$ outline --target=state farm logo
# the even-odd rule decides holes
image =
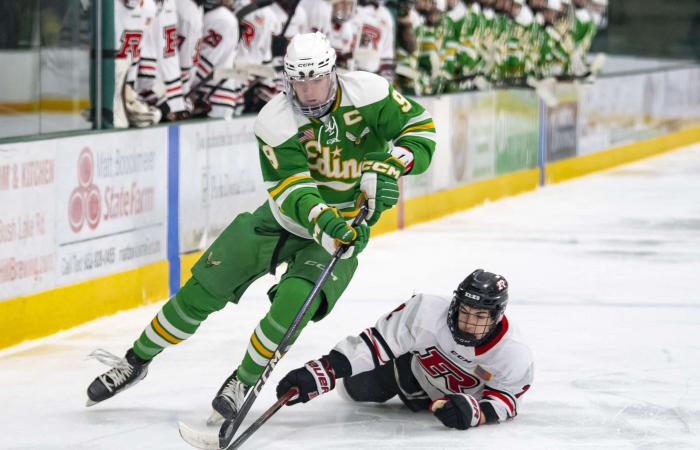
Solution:
[[[101,213],[100,192],[97,186],[93,184],[94,166],[94,158],[90,149],[86,146],[81,152],[78,161],[78,186],[72,192],[69,199],[68,210],[69,221],[71,229],[76,233],[80,231],[86,221],[90,229],[95,229],[99,223]]]

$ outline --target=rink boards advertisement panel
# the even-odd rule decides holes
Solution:
[[[0,222],[0,301],[139,267],[165,258],[167,217],[167,155],[165,129],[157,129],[98,135],[92,135],[3,146],[0,152],[0,201],[5,211]]]
[[[578,155],[585,155],[605,150],[616,146],[625,145],[685,128],[694,124],[700,119],[700,68],[686,68],[618,77],[600,78],[593,84],[578,85]]]
[[[57,188],[56,173],[56,144],[52,141],[40,141],[31,145],[23,144],[0,145],[0,203],[2,210],[0,217],[0,301],[13,297],[54,287],[56,283],[56,253],[55,220],[57,208],[53,200]]]
[[[194,125],[184,125],[180,127],[180,187],[179,191],[180,211],[180,253],[188,253],[206,248],[238,214],[256,209],[267,199],[267,193],[264,187],[259,168],[258,148],[253,129],[255,121],[253,116],[230,121],[220,121]]]
[[[84,136],[61,140],[58,152],[60,156],[57,163],[56,221],[58,285],[70,284],[148,264],[166,258],[167,220],[167,132],[164,127],[136,132],[125,132],[102,136],[98,135]]]

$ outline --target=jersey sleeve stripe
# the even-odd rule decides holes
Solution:
[[[405,138],[420,138],[435,142],[435,136],[436,136],[434,132],[410,132],[400,136],[397,140],[394,141],[395,145],[399,145],[398,143]]]
[[[372,335],[379,343],[383,349],[390,359],[396,359],[393,353],[385,340],[381,334],[377,329],[376,327],[372,327],[371,329]]]
[[[288,197],[294,192],[300,189],[306,188],[313,192],[317,193],[318,191],[316,185],[313,183],[299,183],[290,187],[281,194],[277,198],[273,199],[276,203],[278,205],[283,209],[282,206]]]
[[[435,127],[434,123],[431,118],[428,122],[420,124],[413,125],[406,128],[400,133],[399,137],[411,132],[420,131],[431,131],[435,132]]]
[[[429,120],[432,120],[431,115],[426,111],[424,111],[424,112],[417,116],[410,118],[407,122],[406,121],[405,128],[415,124]]]
[[[291,176],[283,180],[274,188],[268,189],[269,195],[276,199],[284,190],[293,185],[303,182],[313,182],[313,180],[308,173],[300,175],[296,174]]]
[[[360,336],[367,346],[369,348],[373,361],[375,367],[379,367],[380,363],[376,353],[375,348],[371,342],[368,336],[364,332],[360,334]]]
[[[497,399],[506,406],[512,418],[516,413],[516,405],[514,401],[507,395],[500,391],[490,390],[492,389],[488,389],[483,392],[484,397],[492,399]]]

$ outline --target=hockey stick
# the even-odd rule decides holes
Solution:
[[[286,392],[284,396],[279,399],[251,425],[231,444],[230,448],[238,448],[255,432],[265,423],[284,405],[293,397],[298,394],[298,389],[295,387]],[[213,435],[201,433],[193,429],[184,423],[180,421],[179,428],[181,436],[186,442],[195,447],[205,450],[219,450],[219,446],[218,435]]]
[[[299,393],[299,391],[295,386],[288,391],[279,399],[266,411],[235,440],[230,444],[229,449],[237,449],[254,433],[265,423],[283,406],[293,397]]]
[[[229,444],[260,392],[271,372],[283,356],[288,352],[291,340],[296,333],[298,327],[311,304],[342,255],[350,248],[347,244],[339,247],[319,277],[284,336],[256,383],[250,391],[234,420],[227,419],[220,428],[219,439],[220,448],[233,449]],[[357,226],[365,220],[368,212],[366,201],[361,204],[360,211],[353,221],[351,226]]]
[[[330,261],[319,277],[281,341],[256,383],[250,390],[235,419],[225,421],[220,428],[217,443],[207,434],[195,430],[183,422],[179,422],[179,433],[184,440],[194,447],[207,450],[222,449],[232,450],[234,446],[227,447],[256,399],[271,372],[279,361],[288,351],[289,343],[296,332],[303,317],[340,258],[348,249],[350,245],[343,245],[337,249]],[[368,212],[367,203],[365,199],[361,205],[360,211],[351,224],[356,227],[365,220]]]

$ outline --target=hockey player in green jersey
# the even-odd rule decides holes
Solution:
[[[103,351],[94,356],[114,367],[95,379],[88,389],[89,405],[113,396],[143,378],[152,359],[165,348],[189,338],[210,314],[240,300],[247,288],[257,279],[285,261],[288,269],[268,292],[272,305],[253,332],[242,362],[226,380],[214,398],[212,423],[224,418],[234,418],[250,386],[255,384],[332,254],[341,243],[353,244],[340,260],[300,325],[299,331],[311,320],[317,321],[328,315],[352,278],[358,264],[357,256],[368,243],[369,227],[376,223],[383,212],[397,204],[399,195],[398,177],[419,174],[428,169],[435,146],[435,128],[430,114],[418,103],[401,95],[381,77],[367,72],[353,72],[337,75],[335,69],[336,54],[322,33],[294,35],[284,59],[285,91],[274,97],[259,113],[255,126],[263,178],[269,194],[268,198],[255,212],[239,214],[192,268],[192,277],[179,292],[166,303],[122,359]],[[349,223],[357,213],[358,199],[366,197],[368,204],[367,223],[353,228]]]
[[[510,20],[508,21],[505,29],[502,34],[503,38],[502,40],[503,44],[500,49],[501,51],[495,71],[494,79],[509,84],[522,84],[526,75],[528,50],[530,29],[533,21],[533,16],[531,11],[527,5],[525,5],[524,0],[514,0],[505,7],[509,8],[504,12]]]
[[[462,18],[455,24],[458,49],[456,57],[454,76],[451,82],[448,90],[453,91],[460,91],[472,89],[473,84],[473,79],[479,72],[479,66],[483,62],[478,51],[479,40],[478,27],[481,10],[479,2],[468,0],[464,2],[466,10]]]

